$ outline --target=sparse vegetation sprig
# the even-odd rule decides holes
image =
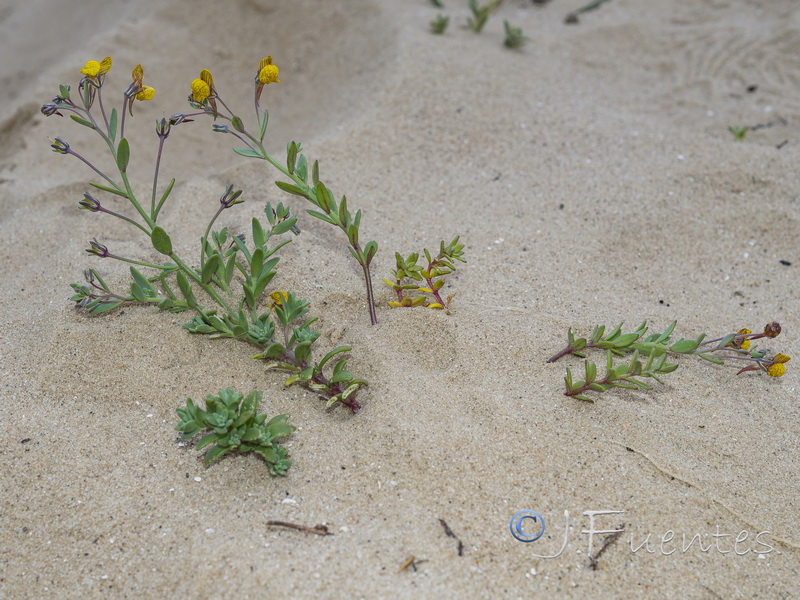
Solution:
[[[337,202],[332,192],[319,178],[319,165],[317,160],[311,166],[302,152],[301,144],[293,141],[287,145],[287,156],[285,164],[274,158],[264,146],[269,114],[266,109],[261,110],[260,101],[264,87],[271,83],[278,83],[279,69],[272,62],[272,56],[261,59],[255,78],[254,102],[258,133],[253,133],[246,128],[243,120],[232,111],[223,100],[215,85],[210,71],[203,69],[199,77],[191,83],[192,93],[189,98],[190,106],[202,112],[184,116],[206,115],[214,119],[213,131],[232,135],[243,143],[244,147],[234,148],[234,152],[242,156],[267,161],[290,181],[275,181],[276,185],[285,192],[305,198],[316,207],[306,211],[312,216],[341,229],[346,235],[350,252],[361,268],[364,278],[369,315],[372,324],[378,323],[375,310],[370,265],[378,249],[376,241],[362,242],[360,238],[361,210],[351,213],[345,195]],[[231,124],[215,123],[219,119],[227,121]]]
[[[742,141],[745,137],[750,128],[749,126],[729,126],[728,130],[733,136],[736,141]]]
[[[507,20],[504,20],[504,30],[505,32],[504,45],[510,49],[514,49],[522,47],[528,39],[524,34],[521,28],[512,26]]]
[[[384,283],[395,291],[397,299],[389,302],[391,307],[411,307],[420,306],[447,311],[448,305],[452,298],[448,297],[446,301],[442,298],[440,292],[445,283],[445,277],[457,269],[453,261],[467,262],[462,258],[464,245],[458,243],[460,237],[456,236],[446,247],[444,240],[441,241],[439,254],[433,257],[427,249],[423,250],[427,266],[418,265],[419,255],[414,252],[405,259],[400,253],[396,253],[396,269],[392,271],[393,280],[383,279]],[[408,295],[412,291],[423,295]]]
[[[569,13],[565,18],[565,24],[575,24],[579,23],[579,15],[595,10],[610,0],[593,0],[585,5]]]
[[[449,21],[449,17],[441,14],[438,14],[435,20],[431,21],[430,25],[431,31],[435,34],[443,34],[447,28]]]
[[[477,0],[469,0],[469,7],[473,15],[467,18],[467,27],[476,33],[481,33],[484,27],[492,13],[496,12],[503,4],[504,0],[491,0],[483,5],[479,5]]]
[[[287,457],[289,452],[277,442],[292,433],[296,428],[287,421],[288,415],[278,415],[267,421],[267,414],[257,413],[262,397],[261,391],[251,391],[246,397],[232,388],[224,388],[216,395],[208,395],[205,402],[205,409],[195,404],[191,398],[187,398],[185,407],[176,409],[180,421],[175,429],[182,433],[182,439],[189,439],[202,432],[207,433],[198,442],[195,447],[198,451],[215,444],[205,452],[204,461],[205,465],[231,451],[238,451],[242,453],[254,452],[264,459],[273,475],[285,475],[292,462]]]
[[[630,389],[652,389],[644,380],[651,379],[663,384],[659,376],[673,372],[678,368],[678,363],[666,362],[669,355],[691,355],[715,364],[723,364],[727,361],[743,361],[744,365],[737,374],[752,371],[762,371],[771,377],[781,377],[785,372],[785,363],[791,359],[787,355],[749,348],[752,341],[763,338],[776,338],[781,332],[781,325],[776,322],[768,323],[761,333],[754,333],[748,328],[706,341],[706,334],[701,334],[695,339],[681,339],[670,344],[670,339],[677,322],[673,322],[664,332],[652,334],[645,337],[648,327],[643,323],[631,333],[622,333],[622,323],[605,336],[605,326],[597,326],[588,338],[576,338],[569,329],[567,346],[546,361],[554,362],[569,354],[585,359],[587,349],[598,349],[606,351],[606,373],[604,378],[598,379],[597,365],[589,360],[584,361],[584,380],[574,380],[571,370],[567,368],[565,377],[566,389],[565,395],[589,402],[594,400],[585,394],[591,392],[601,393],[615,387]],[[614,364],[614,356],[621,357],[632,353],[632,357],[623,364]]]
[[[309,327],[316,320],[306,318],[309,303],[290,293],[273,291],[273,300],[268,307],[261,301],[275,274],[279,259],[276,252],[291,240],[276,242],[273,238],[292,232],[297,233],[296,219],[282,203],[273,208],[269,202],[265,208],[266,222],[252,218],[250,244],[246,243],[245,235],[232,235],[226,226],[215,232],[212,227],[224,211],[243,202],[241,191],[229,186],[220,197],[216,209],[200,239],[199,267],[179,255],[168,232],[157,222],[175,184],[174,178],[162,189],[159,185],[159,168],[164,147],[173,127],[191,120],[190,115],[180,114],[156,122],[158,142],[155,169],[148,206],[140,202],[128,177],[128,168],[133,152],[124,134],[126,115],[133,115],[134,102],[152,100],[156,90],[143,84],[143,70],[140,64],[132,71],[132,81],[124,92],[121,112],[114,108],[108,113],[103,103],[103,91],[106,75],[111,67],[111,57],[100,61],[89,61],[83,69],[76,99],[68,86],[60,86],[59,95],[41,108],[45,116],[69,114],[73,121],[94,131],[102,140],[113,159],[114,171],[107,172],[75,150],[61,138],[55,138],[51,147],[57,153],[76,157],[103,180],[89,184],[109,197],[108,206],[87,192],[79,202],[81,209],[118,218],[134,227],[147,237],[153,249],[165,258],[164,263],[130,258],[116,254],[96,239],[89,242],[88,253],[100,258],[110,258],[129,263],[132,280],[127,292],[114,292],[95,268],[84,271],[85,283],[72,283],[76,305],[92,314],[107,312],[126,303],[151,304],[173,313],[194,311],[195,317],[184,326],[190,333],[240,339],[259,348],[257,357],[271,359],[270,367],[293,371],[298,375],[286,383],[298,383],[324,397],[329,406],[340,402],[356,413],[360,408],[355,392],[367,383],[346,371],[344,358],[338,361],[329,377],[322,371],[329,359],[349,351],[351,347],[341,346],[331,351],[318,363],[313,362],[311,348],[319,335]],[[118,198],[125,200],[133,212],[107,207]]]

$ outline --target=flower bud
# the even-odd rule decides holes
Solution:
[[[49,103],[42,105],[40,111],[46,116],[51,116],[55,114],[60,116],[64,116],[58,111],[59,107],[53,103]]]
[[[240,197],[242,193],[242,190],[233,190],[233,186],[229,185],[224,194],[220,198],[220,203],[224,209],[230,208],[232,206],[244,202]]]
[[[89,242],[90,244],[90,248],[86,249],[87,253],[93,254],[99,257],[108,257],[110,254],[107,247],[99,243],[95,240],[93,240]]]
[[[69,144],[64,141],[58,137],[53,140],[53,144],[51,144],[52,151],[63,154],[67,154],[70,152],[70,148]]]
[[[164,139],[168,137],[172,123],[172,118],[168,119],[162,118],[156,122],[156,132],[159,138]]]
[[[84,198],[79,201],[80,208],[93,212],[97,212],[101,210],[101,205],[99,201],[93,197],[88,193],[84,193]]]

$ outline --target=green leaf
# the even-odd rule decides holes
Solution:
[[[200,450],[212,443],[216,442],[221,436],[216,433],[211,433],[204,436],[197,444],[195,449]]]
[[[276,181],[275,183],[277,187],[286,192],[295,195],[303,197],[308,198],[307,192],[296,186],[285,182],[280,181]]]
[[[716,364],[724,364],[724,361],[710,354],[704,353],[703,353],[696,355],[703,359],[709,362]]]
[[[162,254],[169,255],[172,253],[172,243],[170,238],[163,228],[155,226],[151,234],[151,241],[155,249]]]
[[[363,251],[365,258],[365,262],[368,266],[376,254],[378,250],[378,244],[374,241],[369,241],[365,246]]]
[[[287,422],[288,415],[282,414],[283,415],[278,415],[272,418],[266,426],[270,434],[270,439],[275,440],[286,436],[292,433],[296,428]]]
[[[262,248],[258,247],[253,253],[250,262],[250,268],[252,277],[256,279],[261,275],[264,258],[264,252]]]
[[[685,354],[693,352],[700,344],[695,340],[679,340],[679,341],[671,345],[669,349],[674,353]]]
[[[189,306],[193,308],[197,307],[197,302],[189,283],[185,275],[181,270],[176,275],[176,279],[178,283],[179,287],[187,302]]]
[[[331,384],[332,383],[346,382],[353,379],[352,373],[343,369],[332,375],[330,379]]]
[[[136,287],[140,288],[146,297],[155,297],[157,294],[155,289],[152,285],[135,267],[131,266],[130,271],[135,283]],[[144,301],[144,298],[140,299],[138,297],[139,301]]]
[[[260,128],[259,137],[260,140],[263,141],[267,128],[269,115],[267,110],[265,108],[263,115]]]
[[[632,333],[628,334],[624,334],[617,337],[613,340],[614,346],[618,348],[624,348],[629,346],[641,337],[638,333]]]
[[[331,206],[333,202],[333,197],[330,191],[321,181],[315,185],[314,189],[316,198],[316,204],[326,213],[331,212]]]
[[[115,188],[102,185],[94,182],[90,182],[89,185],[101,190],[120,196],[124,198],[128,198],[128,194],[124,190],[120,190]]]
[[[208,259],[203,267],[201,274],[201,281],[205,284],[211,282],[212,277],[216,272],[221,262],[219,253],[214,253]]]
[[[311,351],[311,342],[307,341],[302,342],[298,343],[294,350],[296,358],[298,362],[303,363],[307,361],[310,355]]]
[[[349,346],[340,346],[327,353],[317,365],[320,370],[321,370],[329,360],[337,354],[350,351],[353,349]]]
[[[252,220],[252,228],[253,242],[256,248],[264,246],[267,239],[263,227],[258,219],[254,217]]]
[[[86,120],[81,118],[76,115],[70,115],[70,118],[73,120],[77,123],[87,127],[91,129],[96,129],[95,125],[89,121]]]
[[[296,164],[297,156],[297,144],[293,141],[288,144],[287,153],[287,168],[290,174],[294,174]]]
[[[312,209],[307,209],[307,213],[315,217],[328,223],[336,225],[337,224],[333,219],[326,215]]]
[[[109,124],[109,137],[113,143],[115,140],[117,130],[118,116],[117,109],[113,108],[110,115]]]
[[[112,310],[117,307],[125,301],[123,300],[112,300],[108,301],[102,301],[95,304],[90,305],[87,310],[91,314],[97,314],[105,312]]]
[[[154,220],[160,211],[164,203],[168,197],[172,190],[176,180],[173,178],[167,186],[158,203],[155,211],[155,215],[153,215]]]
[[[258,158],[263,158],[263,156],[255,150],[248,148],[234,148],[233,150],[235,153],[245,157]]]
[[[122,138],[119,143],[117,150],[116,159],[119,170],[124,173],[126,170],[129,163],[130,155],[130,150],[128,142],[126,138]]]
[[[672,333],[678,321],[673,321],[666,330],[652,341],[656,343],[662,343],[668,340]]]
[[[272,231],[274,235],[280,235],[289,231],[294,227],[297,221],[297,217],[293,216],[286,219],[274,226]]]
[[[597,343],[602,337],[605,330],[605,326],[596,326],[589,338],[593,343]],[[613,337],[613,336],[618,334],[620,330],[621,326],[620,324],[609,337]]]
[[[225,270],[224,275],[226,284],[230,284],[232,279],[236,263],[236,257],[235,253],[230,256],[225,266]]]
[[[227,453],[232,448],[230,447],[215,446],[206,453],[204,460],[204,464],[208,465],[209,463]]]
[[[596,379],[597,369],[596,364],[587,360],[585,363],[585,378],[587,383],[592,383]]]

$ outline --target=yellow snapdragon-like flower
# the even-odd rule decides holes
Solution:
[[[211,92],[210,88],[206,82],[201,79],[197,78],[191,82],[192,96],[192,100],[195,102],[201,103],[207,99],[210,96]]]
[[[85,66],[79,71],[83,74],[93,79],[97,78],[99,75],[103,75],[109,71],[112,65],[112,61],[111,57],[106,57],[100,62],[92,60],[86,62]]]
[[[786,355],[782,354],[776,354],[772,359],[772,363],[767,369],[767,374],[771,377],[780,377],[784,374],[786,370],[785,363],[789,361],[790,357]]]
[[[136,94],[136,99],[142,101],[146,101],[150,100],[154,97],[155,93],[155,89],[149,86],[143,85],[141,91]]]
[[[141,64],[137,64],[132,73],[132,78],[134,85],[132,92],[136,92],[134,97],[138,100],[143,101],[151,100],[155,94],[155,89],[142,83],[143,79],[143,68]]]
[[[744,339],[737,343],[735,340],[732,343],[735,347],[746,350],[748,350],[750,346],[750,340]],[[738,335],[745,335],[753,333],[748,329],[741,329],[738,333]]]
[[[284,291],[276,291],[269,294],[272,299],[270,306],[272,308],[276,306],[282,306],[284,301],[288,300],[288,294]]]
[[[195,102],[202,103],[213,94],[213,78],[211,74],[207,69],[203,69],[200,74],[199,78],[195,79],[191,82],[192,96],[192,100]]]
[[[268,56],[260,61],[259,68],[259,72],[257,78],[257,84],[262,85],[276,82],[280,82],[278,78],[279,74],[279,70],[277,66],[272,64],[272,57]]]

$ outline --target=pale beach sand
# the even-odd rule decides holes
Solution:
[[[564,16],[584,1],[556,0],[542,5],[508,0],[479,36],[465,29],[467,1],[447,0],[443,11],[424,0],[83,1],[1,0],[0,10],[0,250],[3,271],[0,412],[0,599],[77,598],[792,598],[800,577],[800,411],[797,392],[800,204],[800,11],[792,0],[613,0],[566,26]],[[290,289],[310,300],[320,333],[318,353],[343,343],[353,346],[348,368],[368,380],[359,415],[334,409],[270,371],[240,342],[189,335],[180,325],[190,318],[137,306],[90,318],[69,303],[70,284],[91,266],[121,289],[128,283],[128,266],[83,252],[94,237],[123,255],[160,260],[130,225],[76,208],[93,174],[76,160],[50,152],[48,137],[62,137],[87,156],[107,158],[90,131],[38,111],[65,83],[75,87],[85,61],[113,56],[107,89],[122,91],[137,62],[158,94],[127,121],[134,177],[146,196],[157,143],[153,121],[185,110],[190,81],[208,67],[227,102],[252,123],[252,79],[257,62],[271,53],[282,81],[264,90],[270,114],[269,148],[280,158],[287,141],[299,139],[332,190],[364,213],[361,234],[381,246],[373,265],[379,325],[369,326],[360,273],[337,230],[304,214],[307,205],[275,188],[276,171],[231,153],[232,137],[211,133],[208,119],[178,126],[167,141],[162,177],[178,179],[162,220],[182,255],[195,256],[197,241],[228,183],[244,190],[245,203],[225,212],[222,224],[243,231],[268,201],[290,203],[304,232],[285,248],[272,289]],[[726,333],[779,320],[784,333],[764,346],[795,357],[780,380],[682,357],[679,369],[649,392],[614,390],[587,404],[564,396],[564,368],[583,368],[575,356],[545,364],[565,343],[567,328],[587,336],[597,324],[636,326],[645,319],[655,333],[677,320],[676,337]],[[286,442],[294,463],[286,477],[272,477],[256,456],[231,455],[204,468],[201,453],[177,440],[175,407],[226,387],[264,390],[264,411],[289,414],[298,429]],[[433,247],[460,234],[468,260],[446,284],[455,295],[451,316],[435,310],[388,308],[392,292],[379,281],[394,267],[394,255]],[[537,511],[547,523],[543,538],[521,544],[510,534],[509,521],[520,510]],[[625,529],[590,567],[587,511],[613,511],[596,519],[595,529]],[[531,38],[518,52],[502,47],[504,18]],[[270,519],[329,527],[328,537],[267,526]],[[446,34],[435,37],[427,27],[439,11],[452,18]],[[739,142],[728,126],[757,126]],[[399,571],[410,555],[420,564]]]

